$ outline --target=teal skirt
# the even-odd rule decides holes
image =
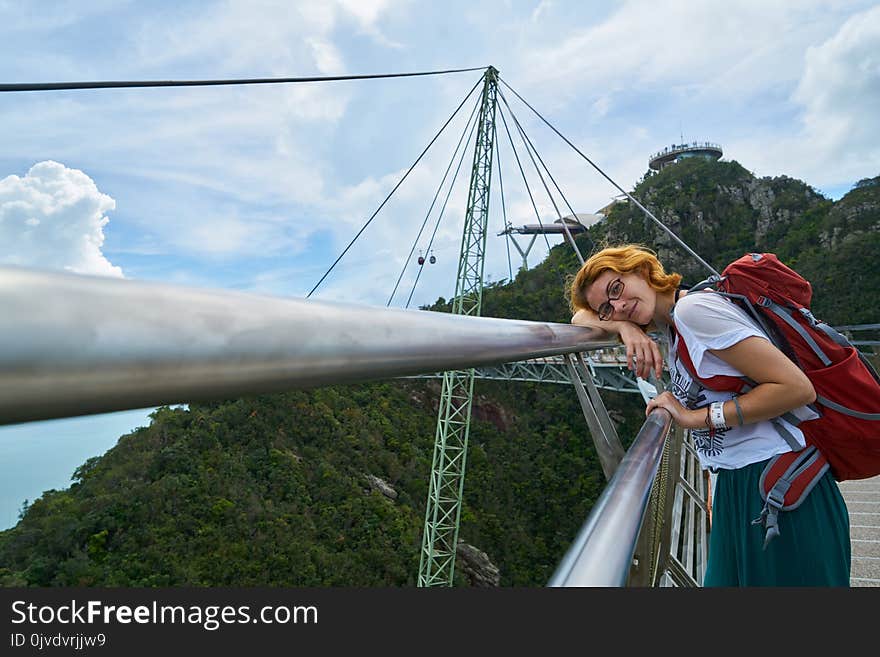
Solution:
[[[760,516],[764,504],[759,491],[759,481],[766,461],[733,470],[722,470],[718,472],[712,506],[712,519],[704,586],[850,586],[851,553],[849,519],[846,504],[831,473],[827,471],[799,508],[779,513],[779,534],[764,550],[765,528],[751,522]]]

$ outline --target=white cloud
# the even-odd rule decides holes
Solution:
[[[801,73],[797,83],[791,87],[790,98],[793,108],[791,125],[777,126],[772,136],[759,128],[727,144],[738,160],[758,175],[790,175],[821,189],[845,188],[860,178],[875,176],[880,170],[880,112],[880,57],[877,46],[880,41],[880,6],[854,14],[828,36],[805,49],[800,59]]]
[[[550,10],[554,3],[550,0],[541,0],[532,12],[530,19],[532,22],[536,22],[540,19],[542,14]]]
[[[388,0],[337,0],[340,7],[351,14],[365,27],[375,27],[378,19],[393,3]]]
[[[318,71],[326,75],[339,75],[343,74],[344,68],[343,60],[341,54],[332,42],[318,38],[311,38],[306,40],[312,51],[316,66]]]
[[[873,175],[880,172],[880,110],[880,10],[880,6],[853,16],[828,40],[807,50],[804,72],[793,98],[804,106],[804,138],[815,154],[825,160],[830,157],[857,164],[859,171],[849,171],[850,175]],[[864,161],[874,162],[874,172],[864,170]]]
[[[733,83],[738,87],[746,76],[751,76],[752,85],[763,82],[779,71],[792,68],[793,63],[785,60],[774,62],[765,56],[752,58],[752,54],[783,50],[794,39],[802,38],[811,22],[810,2],[790,3],[771,3],[742,0],[694,3],[688,0],[628,0],[604,21],[572,29],[566,37],[528,54],[533,77],[555,82],[575,76],[576,81],[612,82],[623,88],[648,82],[653,84],[673,80],[689,80],[704,83],[723,78],[725,86]],[[731,71],[739,71],[736,80],[727,77]]]
[[[47,38],[41,57],[57,57],[66,66],[46,68],[13,51],[15,67],[4,61],[9,79],[39,79],[41,70],[61,70],[65,79],[171,79],[388,72],[493,63],[527,100],[620,185],[629,190],[646,170],[648,156],[680,136],[721,142],[727,156],[764,175],[791,174],[819,187],[830,178],[869,176],[875,134],[876,79],[849,80],[871,56],[865,48],[874,33],[847,18],[871,16],[864,0],[781,2],[741,0],[695,3],[682,0],[598,1],[588,5],[542,0],[526,3],[419,5],[408,0],[227,1],[206,4],[182,2],[159,12],[132,10],[134,26],[107,42],[107,69]],[[247,261],[247,274],[279,268],[254,282],[281,286],[301,276],[315,281],[372,213],[470,85],[463,76],[388,81],[17,95],[0,110],[6,156],[16,172],[41,159],[74,162],[111,187],[124,210],[112,216],[127,238],[114,246],[114,254],[157,254],[150,273],[166,270],[176,256],[192,260],[173,266],[228,270]],[[441,177],[453,144],[438,142],[403,184],[319,292],[367,299],[386,277],[393,285]],[[594,212],[619,192],[501,87],[576,212]],[[454,283],[454,270],[440,282],[441,266],[457,260],[471,151],[434,245],[440,262],[421,278],[446,290]],[[522,224],[537,221],[503,134],[504,182],[509,221]],[[491,235],[486,257],[506,271],[506,248],[497,234],[500,190],[493,177]],[[557,218],[523,150],[519,150],[543,221]],[[129,275],[143,275],[146,259],[119,260]],[[91,49],[90,22],[81,23],[83,53]],[[406,50],[390,49],[391,39],[407,40]],[[453,142],[459,131],[452,125],[443,139]],[[818,145],[832,160],[811,156]]]
[[[155,66],[177,63],[189,59],[232,70],[270,70],[275,75],[301,75],[308,64],[317,65],[320,71],[327,50],[312,51],[312,42],[329,44],[333,33],[344,19],[351,17],[360,29],[383,45],[390,45],[378,29],[380,19],[389,13],[394,3],[388,0],[315,0],[291,3],[287,0],[249,0],[245,2],[219,2],[197,11],[187,8],[175,13],[162,12],[143,22],[137,36],[138,60]]]
[[[77,0],[60,0],[52,3],[51,11],[47,11],[47,7],[15,2],[0,2],[0,21],[8,32],[36,30],[42,32],[49,32],[53,30],[67,28],[86,18],[100,14],[106,11],[117,9],[129,0],[92,0],[88,3],[84,3]]]
[[[104,241],[104,228],[109,220],[105,213],[115,208],[115,200],[100,192],[92,179],[80,170],[72,169],[53,161],[45,161],[34,165],[23,178],[12,174],[0,181],[0,261],[9,264],[47,268],[65,269],[76,273],[123,277],[122,270],[108,261],[101,251]]]
[[[381,17],[388,14],[391,7],[396,3],[391,0],[338,0],[340,8],[352,16],[359,24],[364,33],[370,36],[378,43],[386,47],[398,49],[404,46],[387,38],[379,28],[378,24]]]
[[[594,95],[613,101],[618,95],[631,98],[649,94],[660,104],[676,98],[748,105],[748,100],[761,92],[796,83],[800,74],[804,49],[822,39],[860,3],[811,0],[769,3],[758,0],[731,0],[727,2],[693,2],[689,0],[629,0],[617,4],[605,19],[594,23],[576,22],[557,39],[549,39],[536,29],[521,36],[521,43],[532,47],[519,49],[515,64],[509,67],[529,96],[541,95],[562,106],[573,99]]]
[[[329,166],[328,144],[345,128],[341,124],[352,98],[365,89],[364,84],[341,83],[223,87],[72,95],[67,99],[47,95],[38,112],[51,111],[56,137],[50,153],[56,160],[77,157],[89,168],[143,178],[144,183],[163,182],[166,194],[191,185],[195,203],[186,206],[155,197],[127,200],[125,221],[158,236],[166,253],[181,252],[202,256],[296,252],[304,246],[303,230],[279,227],[267,214],[299,214],[303,207],[322,206],[338,185],[340,173]],[[380,23],[398,3],[383,0],[368,2],[282,2],[275,0],[223,2],[204,7],[183,6],[146,15],[126,37],[129,45],[112,64],[125,69],[124,79],[168,79],[281,76],[338,75],[349,72],[349,62],[337,43],[339,29],[352,25],[371,36],[377,36]],[[15,145],[7,141],[7,151],[23,158],[33,149],[33,138],[43,119],[19,110],[2,116]],[[95,79],[94,72],[72,72],[69,79]],[[159,214],[150,210],[161,202],[169,210]],[[89,151],[83,156],[84,143],[89,142]],[[253,210],[251,204],[271,207]]]
[[[876,174],[880,160],[876,136],[880,131],[877,20],[877,4],[858,0],[783,2],[768,3],[757,0],[694,3],[683,0],[629,0],[607,7],[608,13],[597,20],[575,21],[555,39],[530,23],[516,38],[521,46],[513,64],[505,64],[511,84],[626,189],[631,187],[645,170],[648,156],[674,139],[720,141],[728,159],[736,159],[760,175],[792,175],[820,188]],[[544,23],[558,26],[563,13],[546,11],[541,14]]]

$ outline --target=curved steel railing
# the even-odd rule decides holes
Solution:
[[[577,587],[626,586],[639,535],[647,508],[653,483],[660,465],[664,443],[671,426],[671,415],[663,409],[656,409],[649,415],[632,445],[618,467],[548,584],[551,587]]]
[[[589,329],[572,325],[464,316],[417,310],[404,310],[190,288],[0,266],[0,424],[73,416],[191,401],[222,398],[495,364],[551,355],[586,351],[613,344]]]
[[[573,325],[462,316],[432,312],[262,296],[0,266],[0,424],[20,422],[359,381],[517,361],[552,355],[578,353],[617,344],[595,338],[596,332]],[[551,581],[550,586],[621,586],[625,583],[670,421],[667,411],[652,412]]]

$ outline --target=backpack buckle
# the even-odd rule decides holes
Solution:
[[[772,305],[772,301],[767,297],[762,295],[757,298],[756,304],[763,307],[768,307]]]
[[[772,488],[767,495],[766,504],[777,509],[782,509],[785,505],[785,494],[788,488],[788,485],[780,486],[778,482],[777,485]]]
[[[781,534],[779,527],[779,516],[778,518],[779,509],[774,506],[770,506],[769,502],[764,505],[760,516],[751,521],[751,525],[759,525],[766,529],[762,549],[765,550],[772,540]]]
[[[820,322],[814,316],[809,309],[802,307],[798,309],[804,318],[809,322],[811,326],[816,327]]]

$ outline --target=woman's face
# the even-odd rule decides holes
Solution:
[[[612,270],[604,270],[587,289],[586,298],[590,307],[598,313],[605,303],[610,304],[611,314],[607,319],[618,321],[630,321],[640,325],[647,325],[652,321],[655,309],[657,293],[639,272],[620,274]],[[606,318],[603,312],[602,318]]]

